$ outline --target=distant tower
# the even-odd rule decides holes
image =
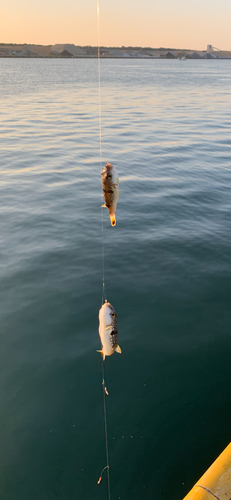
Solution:
[[[213,51],[213,46],[209,44],[208,46],[207,44],[207,51],[208,53],[212,53]]]

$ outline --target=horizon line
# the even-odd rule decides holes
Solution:
[[[181,50],[190,51],[196,50],[201,51],[206,51],[206,49],[198,49],[180,48],[166,47],[160,46],[162,47],[156,47],[137,45],[132,46],[128,45],[127,46],[121,45],[122,46],[116,45],[112,46],[108,45],[100,45],[99,48],[124,49],[138,49],[159,50],[173,50],[177,51]],[[84,48],[88,47],[91,48],[98,48],[98,45],[77,45],[72,42],[72,43],[67,42],[61,43],[57,42],[52,44],[30,43],[26,42],[22,43],[14,42],[0,42],[0,46],[3,45],[30,45],[47,47],[51,47],[55,45],[74,45],[75,47]],[[221,51],[230,51],[227,49],[221,49]]]

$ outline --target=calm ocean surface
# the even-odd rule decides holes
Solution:
[[[111,228],[108,213],[104,208],[105,270],[107,298],[117,311],[119,342],[124,353],[105,359],[106,381],[110,395],[107,399],[108,429],[112,500],[181,500],[231,439],[231,96],[231,61],[213,61],[121,60],[101,60],[102,142],[103,162],[110,161],[116,166],[120,179],[120,196],[117,211],[117,227]],[[1,140],[0,221],[0,500],[107,500],[107,477],[99,487],[95,484],[105,463],[104,431],[101,374],[100,340],[98,334],[98,311],[101,305],[102,277],[101,166],[99,158],[98,85],[97,60],[0,59]]]

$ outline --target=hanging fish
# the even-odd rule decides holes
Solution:
[[[103,170],[101,171],[103,192],[105,203],[102,207],[107,207],[109,211],[111,223],[112,227],[116,225],[116,221],[115,214],[117,203],[119,196],[119,180],[117,172],[115,168],[111,163],[107,163]]]
[[[102,306],[99,312],[99,334],[101,341],[102,346],[102,350],[96,351],[101,353],[103,357],[103,360],[105,360],[105,356],[109,356],[116,352],[120,353],[122,352],[117,342],[117,318],[116,313],[114,308],[106,299],[105,302]]]

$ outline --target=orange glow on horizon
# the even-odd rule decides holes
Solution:
[[[209,43],[223,50],[231,50],[230,30],[231,6],[230,0],[220,0],[219,10],[214,0],[209,3],[205,0],[195,0],[193,4],[182,0],[175,0],[174,5],[167,0],[146,0],[142,2],[127,0],[126,4],[121,0],[114,2],[110,0],[99,0],[100,8],[100,46],[140,46],[180,48],[200,50],[205,50]],[[97,33],[97,0],[89,0],[88,2],[67,0],[65,4],[53,0],[29,2],[29,0],[11,0],[11,2],[6,2],[1,11],[0,26],[1,37],[0,43],[7,43],[52,45],[58,43],[72,43],[83,46],[88,45],[97,46],[98,42]]]

